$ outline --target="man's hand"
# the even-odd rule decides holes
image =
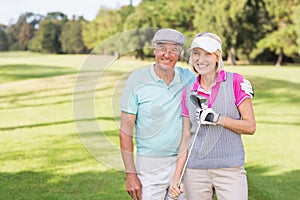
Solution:
[[[212,108],[206,108],[208,109],[203,109],[201,113],[200,114],[200,123],[203,124],[212,125],[216,125],[217,122],[219,118],[220,114],[215,113]]]
[[[135,200],[142,200],[142,185],[136,173],[126,173],[126,189],[129,195]]]

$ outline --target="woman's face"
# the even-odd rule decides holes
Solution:
[[[191,54],[191,63],[199,74],[204,75],[211,73],[215,73],[216,71],[216,64],[218,60],[218,58],[216,54],[214,53],[210,53],[200,48],[193,48]]]

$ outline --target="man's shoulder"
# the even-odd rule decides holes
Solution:
[[[190,72],[192,71],[187,68],[184,68],[177,66],[176,65],[175,70],[179,72],[180,75],[183,75],[194,76],[193,72]]]
[[[149,68],[149,67],[146,68],[138,69],[132,72],[129,77],[128,80],[136,82],[134,81],[140,81],[147,80],[150,75]]]
[[[178,67],[176,65],[175,70],[179,72],[180,76],[181,77],[185,79],[186,80],[188,81],[186,82],[193,83],[195,81],[195,77],[194,73],[190,70],[186,68]]]
[[[133,71],[131,75],[133,76],[137,76],[145,74],[149,74],[149,67],[145,67],[147,68],[140,68]]]

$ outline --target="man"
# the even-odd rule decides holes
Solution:
[[[181,94],[184,88],[195,80],[193,73],[187,69],[183,69],[175,66],[180,56],[185,39],[183,34],[173,29],[160,29],[156,33],[153,39],[155,60],[154,64],[148,68],[134,72],[128,79],[121,98],[121,116],[120,139],[120,144],[122,152],[122,156],[126,172],[126,190],[131,197],[136,200],[153,200],[170,199],[168,192],[168,188],[171,182],[176,163],[176,157],[181,139],[182,131],[181,102]],[[136,143],[137,157],[135,166],[133,153],[134,149],[133,140],[133,131],[134,127],[136,134]]]

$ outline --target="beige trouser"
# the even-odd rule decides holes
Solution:
[[[184,189],[187,200],[211,200],[213,195],[213,188],[215,188],[218,200],[248,200],[248,190],[247,183],[246,172],[243,167],[234,167],[232,168],[208,169],[186,169],[184,180]]]
[[[165,157],[151,157],[137,156],[136,162],[136,166],[139,178],[142,184],[142,200],[171,200],[168,190],[172,180],[176,165],[177,156]],[[179,200],[185,200],[184,195],[180,195]]]

